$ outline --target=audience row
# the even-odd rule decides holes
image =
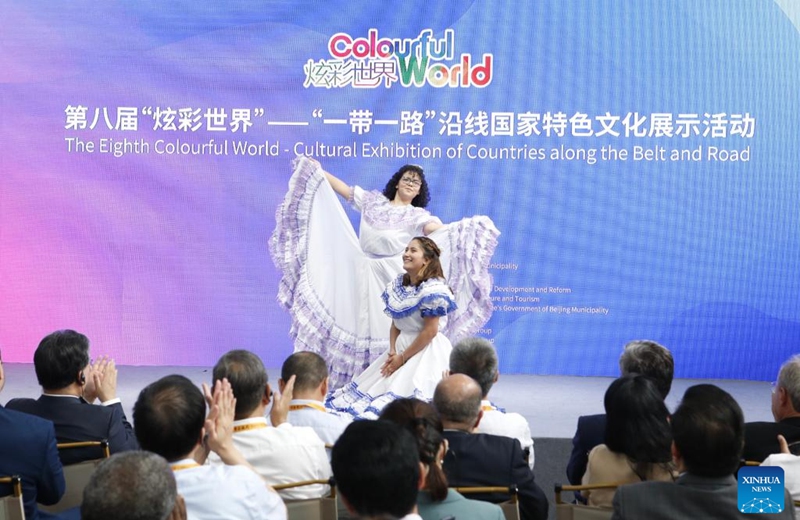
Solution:
[[[384,408],[378,421],[359,421],[325,408],[329,376],[324,360],[312,352],[294,353],[284,363],[275,393],[261,359],[252,352],[236,349],[223,355],[213,369],[212,382],[200,388],[182,375],[165,376],[142,390],[133,408],[133,427],[127,419],[117,394],[117,369],[112,359],[90,360],[88,337],[69,329],[45,336],[34,353],[34,367],[43,394],[37,399],[12,399],[0,412],[0,474],[20,474],[27,519],[49,518],[36,504],[54,504],[65,491],[63,465],[101,457],[96,448],[58,451],[55,443],[107,439],[113,456],[101,465],[86,490],[82,511],[66,511],[61,518],[243,518],[286,519],[284,501],[322,497],[331,491],[326,483],[276,491],[270,486],[307,480],[328,481],[332,475],[348,509],[360,518],[441,518],[502,519],[501,510],[493,503],[508,499],[508,494],[460,495],[453,486],[516,486],[522,520],[543,520],[548,517],[548,500],[534,479],[534,447],[527,421],[519,414],[507,412],[493,404],[488,396],[499,375],[497,355],[490,342],[474,337],[455,346],[450,359],[450,374],[437,385],[432,404],[414,399],[398,399]],[[574,484],[621,483],[618,489],[584,491],[575,498],[594,506],[613,508],[615,518],[740,517],[735,474],[743,458],[786,469],[787,507],[776,516],[794,519],[789,492],[800,479],[800,457],[790,454],[790,444],[800,441],[800,356],[794,356],[781,367],[771,400],[775,422],[745,423],[741,409],[727,392],[711,384],[691,386],[671,415],[664,402],[672,386],[675,365],[668,349],[652,341],[634,341],[625,346],[620,361],[621,376],[609,386],[604,399],[606,414],[580,417],[566,474]],[[6,381],[0,364],[0,391]]]

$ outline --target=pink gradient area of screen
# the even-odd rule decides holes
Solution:
[[[121,364],[146,365],[172,364],[201,366],[210,365],[229,348],[248,348],[276,367],[289,352],[288,319],[267,319],[267,314],[277,312],[275,278],[266,248],[268,229],[259,230],[260,241],[247,240],[254,224],[266,221],[266,206],[252,190],[236,198],[243,204],[232,210],[223,208],[209,193],[199,194],[180,175],[147,188],[118,177],[109,168],[103,181],[97,171],[66,166],[59,151],[44,151],[36,158],[7,157],[4,165],[8,174],[0,182],[0,286],[4,288],[0,304],[0,333],[4,361],[29,363],[40,339],[54,330],[71,328],[89,336],[93,357],[108,354]],[[172,206],[162,198],[165,191],[173,193]],[[212,183],[218,172],[210,171],[207,181]],[[177,170],[177,164],[167,164],[167,170]],[[191,199],[195,203],[177,204]]]
[[[91,238],[96,232],[86,214],[89,209],[80,207],[80,199],[67,192],[49,193],[47,183],[41,183],[35,190],[13,190],[14,196],[3,196],[0,214],[5,224],[0,239],[0,283],[4,288],[0,309],[2,334],[4,338],[3,359],[12,362],[31,362],[34,349],[42,337],[53,330],[67,328],[86,331],[102,330],[103,341],[119,341],[121,330],[119,315],[122,291],[119,269],[119,251],[107,242],[92,242]],[[19,174],[3,182],[7,193],[12,182],[20,182],[28,172],[18,165],[14,170]]]

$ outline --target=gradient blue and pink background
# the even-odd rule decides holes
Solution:
[[[404,142],[443,147],[464,145],[596,148],[600,146],[751,149],[749,162],[542,161],[420,160],[349,158],[321,159],[324,167],[349,182],[376,189],[405,161],[423,164],[432,190],[431,211],[446,222],[477,213],[491,216],[502,233],[495,262],[519,264],[517,270],[493,269],[497,287],[568,287],[572,293],[542,297],[541,305],[604,306],[608,316],[496,311],[484,334],[495,341],[505,373],[615,375],[620,347],[631,338],[652,338],[674,350],[678,377],[773,379],[781,362],[800,349],[800,14],[792,2],[706,1],[408,1],[400,3],[269,1],[197,2],[9,0],[0,19],[0,345],[4,361],[29,362],[39,340],[54,329],[73,328],[89,335],[94,355],[109,353],[121,364],[210,365],[229,348],[251,348],[273,367],[292,351],[288,316],[276,303],[278,275],[266,250],[276,207],[286,191],[293,142]],[[401,135],[395,126],[375,126],[363,136],[311,116],[319,108],[326,118],[346,118],[351,110],[368,109],[381,119],[399,119],[400,111],[581,112],[591,115],[636,113],[749,113],[757,122],[752,138],[526,137],[439,135],[436,120],[427,120],[423,136]],[[487,88],[303,88],[305,62],[329,58],[326,42],[337,31],[365,37],[370,27],[389,38],[414,38],[424,29],[454,29],[456,53],[494,54],[494,78]],[[118,107],[264,108],[246,136],[207,132],[166,134],[151,129],[142,115],[137,132],[65,129],[67,105],[114,110]],[[279,157],[69,154],[64,137],[120,138],[241,139],[282,143]],[[309,121],[303,127],[267,126],[268,121]]]

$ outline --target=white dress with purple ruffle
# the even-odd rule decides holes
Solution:
[[[383,312],[381,295],[386,285],[402,272],[401,253],[413,237],[422,235],[425,224],[440,221],[423,208],[393,205],[379,192],[353,187],[350,203],[361,212],[360,238],[355,232],[342,206],[318,163],[305,157],[297,157],[294,162],[288,192],[276,213],[276,226],[269,243],[271,257],[282,274],[278,294],[278,302],[292,314],[291,334],[295,351],[314,351],[328,362],[331,388],[338,388],[350,382],[388,348],[390,320]],[[430,235],[442,251],[441,260],[448,284],[452,287],[458,308],[450,317],[447,327],[440,330],[453,342],[475,334],[488,321],[492,311],[490,296],[492,281],[488,267],[500,233],[487,216],[476,216],[445,225]]]
[[[325,405],[338,411],[348,413],[358,418],[377,418],[384,406],[395,399],[402,397],[413,397],[427,401],[431,400],[435,387],[448,367],[452,345],[442,331],[438,333],[425,348],[407,360],[403,366],[390,376],[383,377],[381,370],[388,356],[388,350],[381,355],[362,373],[350,383],[333,393]],[[439,331],[447,324],[447,316],[457,309],[453,294],[443,279],[430,279],[417,286],[402,286],[402,274],[388,285],[383,294],[386,315],[390,317],[400,332],[395,343],[396,353],[402,354],[417,337],[423,327],[425,317],[439,316]]]

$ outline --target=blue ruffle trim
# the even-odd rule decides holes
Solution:
[[[328,394],[325,401],[326,408],[332,409],[341,414],[346,414],[353,417],[356,420],[373,420],[378,419],[384,407],[389,403],[397,399],[404,398],[415,398],[427,402],[431,400],[416,388],[411,396],[400,395],[390,391],[385,393],[374,396],[360,390],[355,382],[350,383],[336,392],[336,397],[332,394]],[[347,402],[347,406],[338,406],[334,403],[338,400],[343,400]]]
[[[384,313],[393,319],[399,319],[407,317],[419,311],[423,317],[439,316],[438,317],[444,316],[457,309],[455,301],[447,295],[442,293],[436,293],[425,296],[419,299],[417,303],[410,307],[396,311],[388,308],[389,296],[385,290],[382,296],[385,306]],[[444,300],[445,305],[441,305],[434,307],[426,307],[424,306],[438,300]]]

